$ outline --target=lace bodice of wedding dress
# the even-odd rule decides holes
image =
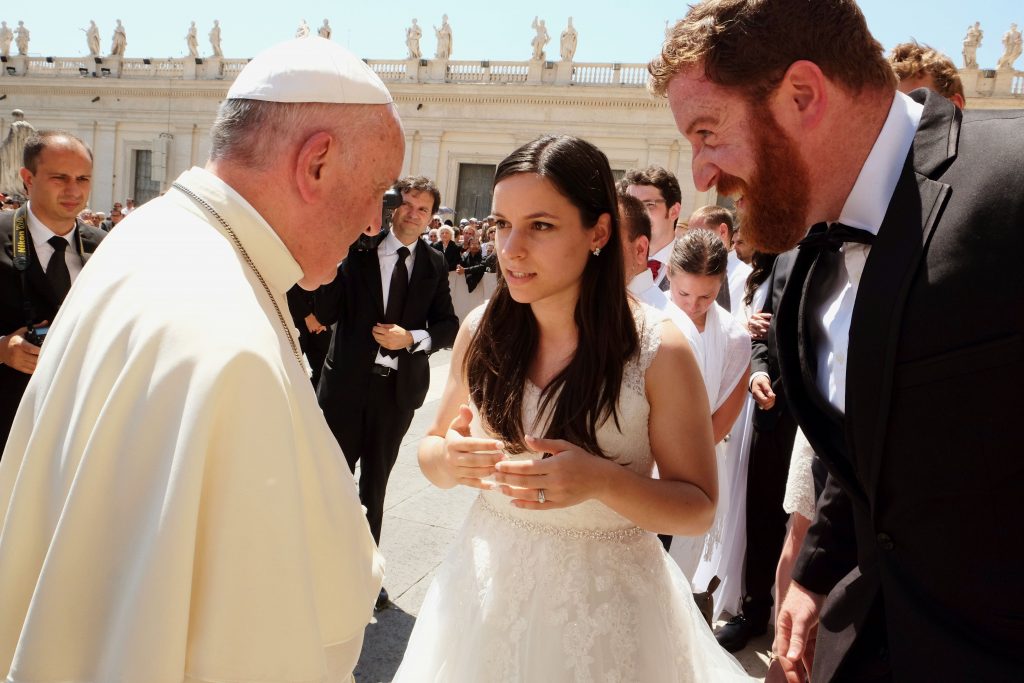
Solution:
[[[661,340],[658,324],[665,317],[653,308],[643,306],[637,308],[636,315],[639,336],[639,352],[625,364],[618,405],[618,424],[610,418],[597,430],[598,442],[608,458],[638,473],[649,475],[654,465],[648,433],[649,404],[646,397],[645,374],[656,354]],[[487,491],[481,495],[491,509],[525,524],[534,524],[580,530],[623,531],[636,528],[633,523],[598,501],[592,500],[565,508],[548,510],[524,510],[509,505],[510,499],[497,491]],[[527,381],[523,398],[523,424],[527,434],[543,435],[547,426],[546,416],[538,414],[541,390]],[[474,415],[470,433],[477,437],[494,437],[483,426],[476,405],[470,405]],[[508,456],[512,459],[540,459],[543,454],[527,452]],[[481,309],[476,309],[471,315],[470,325],[475,329]]]

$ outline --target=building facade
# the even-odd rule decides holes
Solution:
[[[367,61],[391,89],[405,127],[406,147],[403,173],[429,176],[437,181],[445,204],[455,209],[458,217],[481,216],[489,213],[494,166],[514,148],[545,133],[568,133],[588,139],[605,151],[617,175],[631,167],[659,164],[675,172],[682,180],[684,212],[717,200],[713,193],[697,193],[690,182],[691,147],[678,133],[666,101],[646,93],[646,65],[532,61],[522,62],[430,60]],[[63,128],[78,135],[93,147],[95,158],[92,209],[105,211],[115,202],[131,197],[139,204],[165,191],[182,170],[205,162],[209,149],[208,131],[220,102],[247,60],[218,58],[138,59],[115,57],[51,58],[7,56],[0,70],[0,131],[9,129],[11,109],[23,109],[27,120],[37,128]],[[1000,109],[1024,107],[1024,72],[965,69],[961,72],[970,107]]]

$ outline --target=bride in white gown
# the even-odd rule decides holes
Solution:
[[[483,489],[427,594],[395,682],[665,682],[750,680],[735,660],[720,648],[695,607],[687,581],[663,550],[655,533],[700,535],[713,520],[717,489],[710,416],[699,370],[680,332],[653,310],[626,301],[614,184],[606,157],[588,142],[563,136],[540,138],[511,154],[497,169],[494,194],[498,257],[504,279],[488,305],[471,313],[456,339],[449,378],[436,421],[418,452],[422,471],[438,487],[471,486]],[[656,461],[662,479],[649,477]]]

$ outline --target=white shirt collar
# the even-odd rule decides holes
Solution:
[[[902,93],[896,92],[887,118],[844,206],[838,222],[848,226],[862,229],[877,235],[900,176],[922,117],[923,106]]]
[[[654,278],[649,268],[644,268],[642,272],[633,277],[627,286],[628,291],[636,296],[640,295],[650,288],[654,286]]]
[[[303,271],[274,229],[245,198],[219,177],[203,168],[194,167],[179,176],[178,182],[198,193],[221,214],[231,227],[256,266],[273,289],[285,293],[303,277]],[[198,212],[222,232],[222,228],[204,208]]]
[[[29,232],[31,236],[33,244],[37,247],[41,245],[48,244],[49,239],[57,235],[36,216],[32,210],[30,201],[26,203],[27,213],[27,221]],[[74,243],[75,228],[60,237],[64,238],[77,254]],[[74,226],[77,227],[77,219]]]
[[[671,258],[672,250],[674,246],[675,240],[672,240],[655,254],[649,256],[649,260],[657,260],[663,264],[667,264]]]
[[[396,254],[399,248],[405,246],[410,250],[410,254],[416,249],[416,243],[415,239],[410,245],[405,245],[398,239],[393,230],[391,230],[385,236],[380,246],[384,249],[384,255],[390,256]]]

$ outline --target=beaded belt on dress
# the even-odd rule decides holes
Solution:
[[[648,532],[637,526],[622,529],[604,530],[568,527],[536,523],[499,511],[481,494],[480,501],[484,509],[490,514],[516,528],[532,532],[575,539],[606,540],[620,540],[642,536]]]

